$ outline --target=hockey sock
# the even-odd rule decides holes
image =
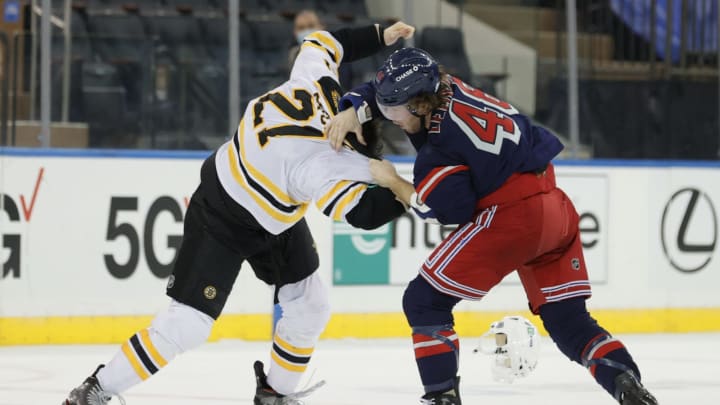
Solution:
[[[168,309],[157,315],[150,328],[141,330],[124,343],[118,352],[109,363],[98,372],[97,377],[102,389],[115,394],[121,393],[156,373],[179,354],[202,344],[208,337],[214,320],[209,316],[187,305],[172,301]]]
[[[416,359],[417,364],[425,392],[445,391],[451,389],[455,384],[459,361],[459,340],[453,328],[452,308],[460,299],[442,293],[435,289],[422,277],[418,276],[410,282],[403,295],[403,309],[413,332],[413,340]]]
[[[294,392],[304,372],[306,371],[314,349],[314,343],[308,344],[294,344],[290,343],[276,332],[273,337],[273,343],[271,353],[271,366],[268,375],[268,384],[277,392],[284,395]]]
[[[595,379],[607,392],[614,396],[615,392],[615,377],[622,372],[630,370],[640,379],[640,374],[637,366],[629,353],[621,342],[615,339],[592,318],[585,308],[585,298],[576,298],[553,303],[546,304],[540,307],[540,314],[546,329],[561,351],[570,359],[588,368]]]
[[[326,288],[316,272],[299,282],[284,285],[278,289],[277,294],[278,303],[281,307],[280,317],[276,322],[272,348],[270,353],[271,363],[267,376],[267,383],[277,392],[284,395],[293,393],[308,365],[315,346],[330,317],[329,299]]]
[[[621,342],[606,332],[598,335],[589,342],[581,355],[582,364],[587,368],[599,384],[614,397],[616,393],[615,379],[617,375],[625,371],[632,371],[637,378],[640,379],[640,374],[637,366],[633,360],[630,354]]]
[[[413,342],[416,361],[425,392],[441,392],[451,389],[454,385],[458,369],[459,351],[459,339],[451,325],[440,325],[442,326],[418,327],[413,327]]]

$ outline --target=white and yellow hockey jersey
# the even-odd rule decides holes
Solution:
[[[274,234],[279,234],[303,218],[309,203],[313,200],[321,212],[336,220],[344,220],[347,213],[355,207],[371,181],[368,158],[356,152],[344,149],[338,153],[331,148],[323,130],[330,118],[336,114],[338,102],[342,92],[338,83],[338,67],[343,57],[342,45],[326,31],[318,31],[306,37],[293,67],[288,81],[249,103],[233,138],[219,148],[216,157],[216,168],[219,179],[226,192],[239,204],[249,211],[266,230]]]

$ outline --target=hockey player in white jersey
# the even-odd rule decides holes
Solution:
[[[377,25],[332,32],[318,31],[306,37],[287,82],[250,102],[233,137],[204,162],[201,171],[201,182],[191,199],[185,218],[183,242],[167,287],[171,302],[168,308],[156,316],[151,325],[132,336],[106,365],[102,365],[63,401],[63,405],[103,405],[157,372],[179,354],[201,345],[208,337],[215,319],[220,315],[242,263],[248,261],[258,278],[275,287],[275,299],[284,313],[275,327],[268,375],[259,361],[254,366],[257,383],[254,405],[299,404],[296,387],[309,362],[316,343],[330,316],[327,290],[317,275],[318,257],[311,234],[303,217],[311,201],[327,216],[363,228],[375,228],[392,220],[407,210],[388,189],[373,186],[368,157],[348,148],[335,153],[328,145],[324,127],[337,112],[341,93],[337,73],[339,64],[371,55],[386,46],[413,35],[414,28],[400,22],[384,29]]]

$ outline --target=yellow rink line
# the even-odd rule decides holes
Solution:
[[[0,317],[0,345],[41,344],[121,343],[137,331],[148,326],[153,316],[75,316],[71,317]],[[720,308],[681,308],[669,309],[593,310],[592,314],[610,333],[672,333],[720,331]],[[369,314],[344,313],[333,315],[322,338],[384,338],[409,336],[410,330],[402,313],[375,313]],[[264,314],[229,314],[221,316],[214,327],[210,340],[231,338],[249,340],[270,340],[271,316]],[[455,316],[457,332],[464,336],[479,336],[487,330],[491,322],[498,320],[504,316],[518,313],[500,312],[457,312]],[[544,332],[539,319],[528,312],[519,312],[519,314],[529,318]]]

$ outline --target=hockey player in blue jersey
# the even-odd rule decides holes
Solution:
[[[546,329],[561,351],[569,358],[587,368],[598,383],[622,405],[657,405],[657,400],[641,385],[639,369],[624,345],[598,324],[587,311],[585,301],[591,294],[578,228],[579,217],[571,201],[556,185],[552,160],[564,147],[552,133],[533,124],[510,104],[493,97],[441,71],[436,61],[425,51],[415,48],[404,48],[392,54],[378,71],[374,80],[351,91],[341,99],[341,108],[348,109],[335,117],[327,130],[332,144],[337,147],[347,132],[359,133],[361,121],[382,115],[403,129],[417,150],[413,185],[402,179],[389,161],[372,161],[370,170],[378,184],[392,189],[398,199],[411,206],[419,216],[446,224],[460,224],[429,256],[420,268],[419,276],[410,282],[403,297],[403,308],[412,331],[416,359],[425,392],[422,404],[443,405],[460,404],[458,368],[459,340],[453,328],[452,308],[462,299],[480,300],[510,272],[518,271],[533,313],[540,316]]]

